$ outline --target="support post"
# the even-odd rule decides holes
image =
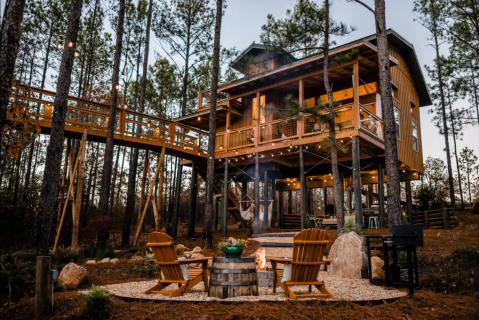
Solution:
[[[79,155],[80,159],[77,180],[77,184],[74,209],[72,217],[73,222],[72,239],[71,246],[74,250],[78,248],[78,243],[79,225],[80,219],[81,205],[83,185],[84,169],[86,148],[87,134],[87,129],[84,129],[81,152]]]
[[[284,197],[284,193],[283,191],[279,191],[279,228],[283,229],[284,205],[283,201]]]
[[[164,171],[164,160],[166,148],[163,145],[160,155],[160,173],[158,190],[157,209],[157,213],[155,216],[155,231],[160,232],[161,230],[161,221],[163,206],[163,193]]]
[[[326,217],[327,212],[327,210],[326,212],[328,198],[327,193],[328,190],[327,187],[324,187],[323,189],[324,203],[323,201],[324,208],[324,212]]]
[[[141,218],[142,209],[144,204],[145,190],[147,174],[147,172],[149,165],[149,160],[148,156],[149,152],[150,151],[146,150],[145,153],[144,165],[142,179],[141,187],[140,200],[139,207],[137,224],[137,228],[139,228],[139,226]]]
[[[179,218],[180,203],[181,193],[181,189],[182,177],[183,165],[180,165],[179,168],[177,178],[176,189],[175,208],[174,212],[173,229],[173,238],[177,237],[178,224]]]
[[[263,206],[264,212],[263,216],[262,229],[263,233],[268,231],[269,209],[269,199],[268,195],[269,187],[269,181],[268,172],[266,169],[264,172],[263,194]]]
[[[289,190],[288,193],[288,215],[291,215],[292,213],[292,190]]]
[[[218,220],[219,204],[219,197],[216,197],[215,200],[214,223],[214,231],[217,231],[218,229]]]
[[[301,210],[300,208],[301,216],[301,228],[303,231],[306,227],[306,223],[307,203],[307,189],[305,177],[304,164],[304,159],[303,150],[304,146],[300,144],[299,148],[299,152],[300,172],[300,179],[301,201]]]
[[[64,166],[60,191],[60,201],[58,210],[57,221],[57,227],[60,220],[61,215],[63,200],[64,202],[65,184],[66,178],[68,170],[70,154],[71,150],[71,141],[69,137],[67,141],[67,146],[65,156]],[[68,199],[68,193],[65,198]]]
[[[360,119],[359,92],[359,63],[357,62],[353,64],[353,95],[352,116],[352,121],[354,129],[359,129],[360,127]]]
[[[276,192],[276,188],[275,181],[273,178],[272,183],[272,200],[273,198],[272,207],[272,211],[271,224],[270,228],[275,228],[277,217],[277,209]]]
[[[313,189],[311,188],[309,189],[308,190],[308,199],[309,213],[310,215],[314,215],[314,200]]]
[[[247,203],[245,202],[247,197],[247,193],[248,183],[246,182],[242,182],[241,201],[240,205],[242,206],[242,210],[245,211],[247,208]],[[242,228],[246,228],[246,224],[244,219],[242,217],[241,220],[241,226]]]
[[[195,162],[192,162],[192,173],[190,195],[190,201],[188,221],[188,225],[187,236],[188,238],[192,238],[194,236],[195,228],[196,213],[197,203],[197,173],[196,166]]]
[[[444,229],[450,229],[449,221],[448,217],[448,215],[449,217],[448,212],[446,208],[442,208],[443,223]],[[412,217],[411,219],[411,225],[412,223]]]
[[[406,209],[408,218],[411,225],[412,225],[413,217],[412,198],[412,194],[411,185],[410,181],[405,181],[406,193]]]
[[[373,190],[373,184],[369,184],[368,187],[368,208],[372,208],[371,207],[373,203],[373,195],[374,197]]]
[[[260,206],[259,191],[260,173],[259,169],[260,165],[259,154],[257,151],[255,154],[255,170],[254,191],[254,211],[253,230],[253,234],[257,234],[261,233],[259,221],[259,214]]]
[[[381,228],[385,228],[385,217],[384,196],[384,182],[383,165],[381,161],[378,164],[378,195],[379,215],[379,223]]]
[[[353,136],[352,141],[353,147],[352,145],[353,175],[354,194],[355,206],[355,221],[357,225],[363,227],[363,223],[362,200],[361,180],[360,171],[360,145],[358,136]]]
[[[36,270],[35,293],[35,302],[34,306],[35,312],[35,319],[43,319],[47,318],[50,314],[52,310],[52,299],[51,276],[50,272],[51,268],[51,256],[36,256]]]
[[[227,228],[228,222],[227,224],[228,216],[228,202],[229,204],[228,197],[228,165],[229,159],[225,157],[225,162],[224,177],[222,195],[221,199],[222,203],[221,222],[221,226],[223,237],[227,237],[228,232]]]

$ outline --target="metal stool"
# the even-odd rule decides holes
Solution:
[[[370,216],[369,219],[369,229],[378,229],[379,225],[378,227],[378,217],[374,216]]]

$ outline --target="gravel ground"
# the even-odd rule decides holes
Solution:
[[[324,272],[319,272],[318,279],[324,281],[327,289],[333,295],[333,299],[327,299],[333,301],[364,301],[379,300],[403,297],[407,295],[407,292],[394,289],[388,289],[379,286],[371,285],[367,279],[347,279],[336,276],[329,276]],[[222,300],[215,298],[207,297],[207,293],[203,292],[204,288],[203,283],[198,284],[191,291],[180,297],[172,298],[163,295],[155,294],[146,295],[142,293],[157,284],[157,280],[152,281],[132,282],[120,284],[107,285],[103,287],[114,295],[120,297],[172,301],[184,301],[193,302]],[[262,287],[259,288],[260,296],[246,296],[225,299],[221,301],[285,301],[290,300],[284,293],[282,289],[278,286],[276,295],[272,293],[272,288]],[[308,286],[294,286],[295,292],[307,292]],[[317,288],[313,288],[313,292],[318,292]],[[167,287],[166,290],[172,290]],[[85,290],[79,293],[85,293]]]

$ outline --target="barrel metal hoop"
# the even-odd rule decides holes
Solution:
[[[256,273],[256,269],[255,268],[251,269],[220,269],[212,268],[211,271],[211,273],[222,274],[249,274]]]
[[[218,257],[214,257],[213,260],[213,262],[227,263],[238,263],[251,262],[255,262],[257,258],[253,257],[237,258],[230,258]]]
[[[258,283],[258,281],[257,280],[249,281],[231,282],[225,281],[218,281],[210,280],[209,285],[212,286],[246,286],[257,285]]]

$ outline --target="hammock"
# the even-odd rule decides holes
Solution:
[[[252,221],[254,217],[254,211],[253,213],[254,205],[252,205],[247,209],[243,211],[240,207],[240,214],[242,218],[246,221]],[[261,223],[265,220],[264,217],[264,209],[263,205],[260,205],[260,210],[259,217]],[[272,216],[272,206],[271,204],[268,208],[268,224],[270,224]]]

